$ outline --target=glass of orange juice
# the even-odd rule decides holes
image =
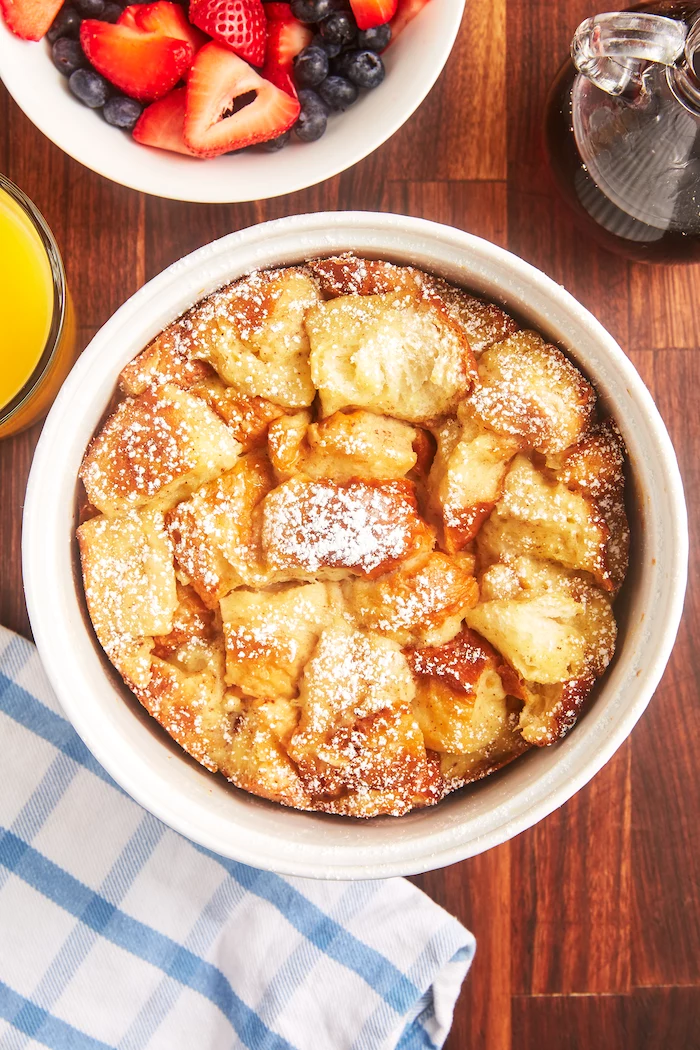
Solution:
[[[75,358],[76,346],[75,321],[62,261],[54,238],[42,215],[20,189],[0,173],[0,438],[16,433],[40,419],[48,409]]]

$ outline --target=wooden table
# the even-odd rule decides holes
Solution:
[[[385,146],[355,168],[321,186],[265,203],[207,206],[163,201],[114,185],[64,156],[27,121],[0,86],[0,169],[23,188],[43,211],[62,249],[77,309],[82,346],[130,294],[172,261],[216,237],[268,218],[322,209],[393,210],[449,223],[503,244],[562,283],[599,318],[625,348],[652,391],[676,443],[692,515],[700,485],[700,420],[695,389],[700,320],[700,267],[652,268],[628,264],[584,241],[551,193],[544,174],[538,135],[543,98],[578,22],[598,8],[587,0],[469,0],[460,38],[440,81],[416,115]],[[592,783],[555,814],[511,842],[480,857],[417,879],[421,887],[475,931],[479,951],[457,1006],[449,1050],[696,1050],[700,1044],[700,706],[697,701],[700,667],[694,629],[700,630],[699,590],[691,587],[676,650],[653,703],[630,739]],[[0,623],[29,635],[21,582],[20,525],[25,483],[40,426],[0,445]]]

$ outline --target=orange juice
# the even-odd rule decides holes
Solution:
[[[21,391],[31,377],[40,361],[50,332],[53,309],[53,280],[48,256],[37,231],[27,215],[7,193],[0,193],[0,406],[5,406]]]
[[[74,324],[61,261],[54,239],[40,214],[18,188],[0,175],[0,437],[16,432],[31,424],[45,412],[72,363],[75,338]]]

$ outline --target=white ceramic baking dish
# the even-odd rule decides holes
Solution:
[[[249,228],[203,247],[161,273],[124,304],[94,338],[71,372],[49,415],[35,455],[26,497],[23,543],[24,580],[31,623],[45,668],[69,719],[95,756],[130,795],[177,831],[219,853],[259,867],[307,877],[355,879],[414,873],[449,864],[497,845],[539,821],[578,791],[608,760],[625,739],[651,699],[669,657],[681,615],[687,569],[687,522],[682,486],[672,445],[651,397],[629,360],[599,322],[560,286],[533,267],[495,245],[453,228],[403,216],[359,212],[300,215]],[[103,656],[85,613],[74,543],[76,479],[83,452],[111,397],[119,371],[161,329],[201,296],[253,268],[291,263],[348,249],[362,254],[415,264],[498,301],[567,350],[597,386],[604,408],[616,417],[630,451],[630,505],[634,530],[632,566],[619,606],[620,630],[617,657],[574,730],[556,746],[531,751],[504,770],[430,808],[401,817],[363,821],[292,811],[239,791],[190,760],[141,709]]]

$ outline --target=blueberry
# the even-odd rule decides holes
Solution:
[[[360,88],[372,89],[376,87],[384,80],[385,70],[381,57],[371,50],[362,50],[349,52],[343,64],[344,74],[347,78]]]
[[[116,95],[104,102],[103,114],[105,121],[109,124],[127,130],[132,130],[141,115],[143,107],[137,100],[126,96]]]
[[[391,39],[391,28],[386,24],[358,32],[357,45],[359,49],[379,52],[385,49],[388,45]]]
[[[356,101],[358,94],[358,89],[356,85],[343,77],[333,75],[328,77],[319,87],[319,94],[331,109],[337,111],[343,111]]]
[[[291,132],[289,130],[274,138],[260,144],[265,151],[272,152],[278,151],[286,146],[291,136]]]
[[[52,46],[52,59],[57,69],[65,76],[69,76],[74,72],[87,64],[87,59],[78,40],[74,40],[67,37],[59,37]]]
[[[80,15],[84,18],[101,19],[104,6],[104,0],[74,0],[74,5]]]
[[[323,48],[308,46],[299,53],[295,60],[294,67],[294,77],[297,84],[301,87],[313,87],[321,83],[329,73],[329,63],[328,56]]]
[[[80,16],[72,5],[67,4],[60,9],[46,35],[51,44],[61,37],[78,38],[81,20]]]
[[[330,15],[333,10],[332,0],[292,0],[291,5],[291,9],[292,13],[296,19],[303,23],[316,23],[321,21]]]
[[[352,50],[343,50],[331,61],[331,70],[332,74],[341,76],[347,78],[346,68],[350,55],[354,53]]]
[[[301,89],[298,94],[301,110],[300,115],[294,127],[297,137],[304,142],[312,142],[320,138],[326,132],[328,110],[322,99],[315,91],[308,89]]]
[[[103,106],[109,97],[109,85],[106,79],[94,70],[79,68],[73,72],[69,78],[68,85],[73,94],[82,102],[90,108],[99,108]]]
[[[302,109],[321,109],[327,116],[330,111],[328,106],[316,91],[308,88],[303,88],[298,91],[298,99]]]
[[[342,44],[331,43],[331,42],[324,40],[320,33],[316,33],[313,37],[311,42],[310,47],[320,47],[325,51],[329,58],[334,58],[342,51]]]
[[[105,22],[116,23],[117,20],[122,13],[123,9],[119,4],[111,0],[107,0],[103,4],[103,10],[99,19]]]
[[[349,44],[355,37],[357,30],[356,24],[350,14],[344,11],[340,11],[332,14],[320,24],[319,31],[323,39],[333,44]]]

